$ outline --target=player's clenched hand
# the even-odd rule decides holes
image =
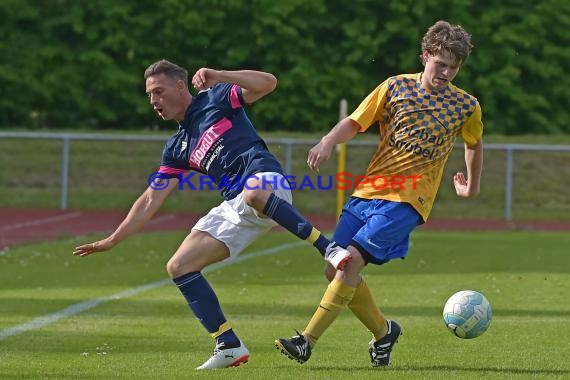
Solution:
[[[318,173],[320,164],[326,161],[330,158],[332,152],[333,146],[329,146],[322,141],[310,149],[308,156],[307,163],[310,168]]]
[[[73,255],[80,256],[86,256],[96,252],[106,251],[112,248],[115,244],[111,240],[107,239],[104,239],[99,241],[88,244],[86,244],[76,247],[73,252]]]
[[[213,86],[218,83],[215,77],[216,71],[208,68],[201,68],[197,70],[192,79],[192,85],[198,90],[205,90]]]

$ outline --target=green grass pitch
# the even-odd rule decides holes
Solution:
[[[321,258],[312,247],[287,233],[277,232],[266,235],[240,256],[241,261],[208,270],[205,276],[216,290],[227,318],[251,351],[250,362],[237,368],[204,372],[193,370],[211,355],[214,343],[193,316],[176,288],[166,280],[164,265],[185,233],[160,233],[136,235],[111,251],[84,258],[72,257],[73,246],[91,239],[85,238],[22,246],[0,252],[0,379],[359,379],[485,379],[570,378],[570,252],[570,235],[566,233],[493,232],[437,232],[420,230],[413,234],[409,257],[386,265],[366,267],[364,274],[382,310],[402,325],[404,333],[392,354],[392,365],[388,368],[370,368],[367,348],[371,336],[349,311],[345,310],[320,340],[310,360],[302,365],[289,360],[273,347],[275,337],[294,335],[294,329],[303,330],[326,288]],[[482,291],[493,305],[494,319],[488,331],[476,340],[461,340],[448,333],[443,324],[441,314],[444,303],[451,294],[463,288]],[[97,299],[96,305],[79,312],[60,315],[63,309]],[[152,288],[130,295],[126,292],[147,284],[154,284]],[[44,326],[36,329],[39,317],[44,317]],[[17,332],[17,326],[33,326]],[[59,315],[60,319],[48,320],[52,315]]]

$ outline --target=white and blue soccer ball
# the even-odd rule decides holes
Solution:
[[[492,309],[490,303],[484,295],[476,291],[468,290],[463,290],[452,295],[447,301],[444,307],[443,314],[443,319],[448,330],[456,336],[463,339],[470,339],[475,338],[483,334],[489,328],[492,318]]]

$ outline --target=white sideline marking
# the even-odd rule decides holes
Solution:
[[[0,341],[12,336],[18,335],[25,332],[36,329],[41,328],[56,322],[61,319],[75,315],[88,310],[106,302],[116,300],[133,296],[149,290],[155,289],[172,283],[171,279],[164,279],[126,290],[112,295],[100,297],[75,304],[59,311],[36,318],[28,322],[6,329],[0,331]],[[205,273],[251,259],[276,253],[286,249],[293,248],[307,243],[301,241],[299,242],[286,244],[256,252],[235,258],[228,259],[205,268],[202,272]]]
[[[80,216],[82,212],[71,212],[73,213],[64,214],[56,216],[47,217],[42,219],[36,219],[32,221],[28,221],[19,223],[15,223],[10,225],[0,227],[0,231],[8,231],[31,226],[35,226],[54,222],[58,222],[64,220],[76,218]]]

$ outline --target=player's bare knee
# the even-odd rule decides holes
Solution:
[[[354,275],[359,274],[361,270],[362,270],[366,263],[360,252],[355,248],[349,245],[348,249],[351,255],[351,259],[344,267],[342,271],[343,272],[348,275]]]
[[[175,258],[171,258],[167,263],[166,266],[166,270],[169,275],[171,278],[175,278],[180,276],[184,274],[179,272],[181,272],[181,266],[179,262]]]
[[[350,245],[347,249],[350,253],[352,258],[350,262],[363,267],[366,263],[362,255],[359,250],[354,247],[355,246]]]
[[[266,204],[270,194],[270,192],[259,189],[246,189],[244,192],[244,200],[247,205],[261,212],[262,212]]]
[[[328,281],[330,282],[335,278],[336,270],[332,265],[327,263],[327,264],[325,267],[324,274]]]
[[[255,208],[254,206],[258,201],[258,197],[255,191],[253,190],[248,190],[246,189],[243,194],[243,197],[246,204],[251,207]]]
[[[198,271],[202,269],[198,266],[186,260],[184,262],[177,257],[173,257],[166,263],[166,268],[167,272],[171,278],[175,278],[194,271]]]

